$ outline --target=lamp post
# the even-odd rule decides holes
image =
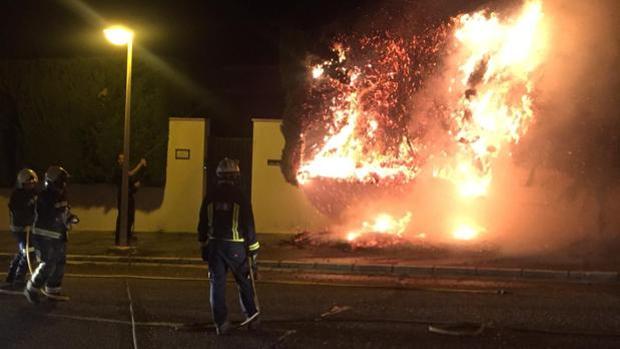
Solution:
[[[131,94],[132,49],[133,39],[134,33],[129,29],[122,26],[113,26],[107,28],[103,31],[108,41],[115,45],[127,45],[127,62],[126,85],[123,148],[124,160],[122,166],[121,200],[120,217],[120,234],[119,245],[125,247],[128,245],[128,195],[129,180],[128,176],[130,156],[130,116]]]

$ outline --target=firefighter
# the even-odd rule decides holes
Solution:
[[[32,232],[32,238],[40,263],[33,273],[25,288],[24,293],[30,303],[38,303],[42,294],[53,300],[69,300],[61,292],[61,287],[66,261],[66,251],[67,233],[71,225],[79,222],[77,216],[71,214],[66,195],[69,173],[63,168],[59,166],[50,166],[45,174],[44,189],[39,193],[36,203],[36,216]]]
[[[17,173],[16,188],[12,193],[9,200],[10,230],[17,241],[18,245],[18,251],[10,264],[6,279],[6,282],[12,284],[20,284],[25,282],[25,276],[28,269],[28,265],[27,254],[33,252],[34,248],[27,246],[27,238],[35,217],[35,204],[37,193],[38,176],[32,169],[26,168]]]
[[[237,284],[240,297],[241,307],[246,317],[246,322],[251,329],[258,326],[258,312],[255,292],[250,274],[251,263],[255,266],[256,258],[260,245],[256,238],[252,208],[250,203],[239,187],[240,172],[237,160],[225,158],[218,164],[216,171],[217,183],[215,189],[209,192],[202,202],[198,227],[198,239],[201,245],[202,257],[204,261],[208,262],[210,286],[210,301],[213,317],[218,335],[226,334],[232,328],[227,316],[227,310],[225,297],[226,277],[228,270],[232,272]]]

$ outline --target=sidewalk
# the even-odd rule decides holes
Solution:
[[[570,250],[550,252],[542,256],[503,257],[498,251],[478,248],[455,248],[428,246],[393,247],[351,250],[346,244],[333,244],[317,246],[292,244],[292,235],[272,234],[259,234],[260,243],[259,264],[262,268],[283,269],[296,269],[336,273],[409,275],[430,276],[452,276],[456,277],[481,276],[520,278],[586,280],[619,282],[620,257],[607,256]],[[118,262],[176,264],[201,264],[198,243],[194,234],[182,233],[137,233],[137,247],[132,253],[111,249],[114,242],[113,233],[91,232],[75,232],[70,235],[68,247],[69,261],[98,262]],[[9,255],[15,253],[15,243],[9,232],[0,232],[0,256],[8,261]]]

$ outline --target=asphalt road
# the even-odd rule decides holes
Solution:
[[[210,321],[207,281],[202,280],[69,277],[65,278],[65,291],[72,297],[70,302],[55,303],[46,301],[37,306],[29,305],[23,296],[6,293],[0,296],[0,348],[133,348],[249,348],[307,348],[326,347],[335,348],[496,347],[535,348],[620,348],[620,284],[584,284],[459,280],[369,278],[326,275],[264,274],[258,288],[262,310],[262,327],[259,331],[237,330],[228,336],[216,336]],[[451,324],[457,322],[486,323],[487,327],[478,336],[450,336],[429,332],[429,324]],[[230,284],[228,300],[232,320],[241,321],[234,285]]]

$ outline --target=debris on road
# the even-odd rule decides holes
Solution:
[[[326,312],[320,315],[320,317],[317,321],[321,319],[329,317],[339,313],[341,313],[349,310],[353,308],[349,306],[342,306],[334,305]]]
[[[288,330],[276,340],[276,342],[271,345],[271,348],[275,348],[276,347],[280,344],[288,337],[298,332],[295,330]]]
[[[432,333],[454,336],[475,336],[479,335],[483,332],[486,327],[485,324],[472,323],[466,322],[461,323],[445,324],[437,324],[428,326],[428,331]]]

